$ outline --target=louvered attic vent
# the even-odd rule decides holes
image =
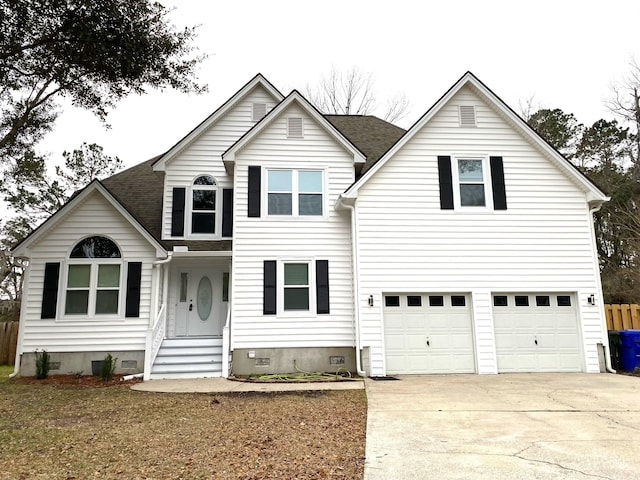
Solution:
[[[302,117],[288,117],[287,126],[287,138],[303,138],[303,121]]]
[[[256,122],[260,120],[266,115],[266,111],[267,107],[266,103],[253,103],[252,106],[252,120]]]
[[[460,122],[460,126],[471,127],[476,127],[476,118],[475,107],[472,105],[460,105],[459,108]]]

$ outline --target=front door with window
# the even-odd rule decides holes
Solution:
[[[221,336],[225,318],[226,304],[222,305],[223,297],[223,273],[217,270],[194,269],[186,271],[181,271],[178,275],[178,302],[176,306],[176,336]]]

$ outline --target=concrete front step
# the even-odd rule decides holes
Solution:
[[[157,356],[189,356],[212,355],[222,355],[222,346],[213,346],[207,347],[203,346],[185,347],[166,347],[163,345],[159,350]]]
[[[191,338],[164,339],[151,370],[151,378],[192,378],[214,376],[221,376],[222,366],[222,338]]]
[[[182,364],[154,364],[151,371],[152,374],[157,373],[189,373],[214,372],[221,372],[222,363],[210,361],[209,362]]]
[[[178,338],[164,339],[162,345],[164,347],[185,347],[206,346],[204,347],[213,346],[222,346],[222,339],[218,337],[180,337]]]
[[[177,379],[183,379],[206,378],[218,378],[222,376],[221,371],[205,371],[207,372],[185,373],[151,373],[150,380]]]
[[[197,355],[193,354],[185,355],[158,355],[153,365],[180,364],[187,364],[210,363],[222,363],[222,352],[218,352],[217,354],[207,354]]]

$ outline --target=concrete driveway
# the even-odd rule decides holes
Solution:
[[[448,479],[636,479],[640,478],[640,377],[607,374],[506,374],[488,375],[399,376],[397,381],[382,381],[366,380],[368,411],[365,480]]]

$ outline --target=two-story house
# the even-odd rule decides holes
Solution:
[[[323,115],[295,90],[285,97],[259,74],[166,153],[85,188],[15,248],[13,254],[29,260],[23,298],[16,368],[33,375],[36,350],[48,350],[57,373],[86,372],[109,352],[118,359],[118,371],[158,378],[346,369],[371,376],[407,373],[484,373],[550,371],[600,372],[599,346],[608,347],[592,215],[608,198],[540,137],[472,73],[465,74],[407,131],[372,116]]]

